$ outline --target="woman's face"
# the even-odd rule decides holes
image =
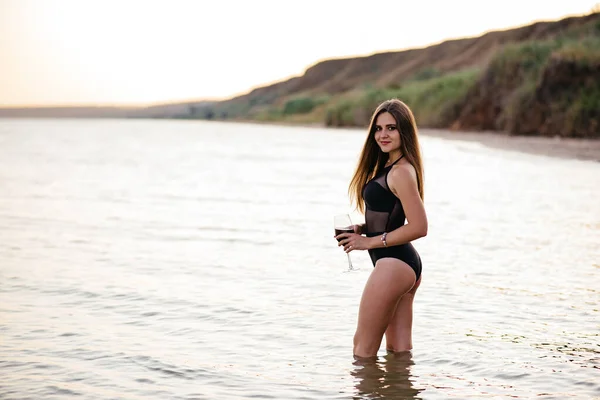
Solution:
[[[384,112],[377,117],[375,123],[375,139],[381,150],[385,153],[400,149],[400,134],[394,117],[388,112]]]

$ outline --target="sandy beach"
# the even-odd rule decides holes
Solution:
[[[496,132],[469,132],[455,131],[421,128],[420,135],[437,137],[448,139],[467,141],[476,141],[486,146],[514,151],[524,152],[532,154],[537,154],[555,157],[585,160],[591,160],[600,162],[600,140],[564,138],[557,137],[553,138],[529,136],[517,136]]]

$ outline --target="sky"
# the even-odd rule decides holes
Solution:
[[[282,0],[0,0],[0,107],[70,105],[147,105],[181,101],[227,98],[247,92],[253,88],[300,75],[311,65],[326,59],[368,55],[379,52],[421,47],[455,38],[478,36],[488,31],[506,29],[543,20],[555,20],[566,16],[587,14],[598,2],[594,0],[542,1],[538,0],[508,0],[497,2],[459,0],[449,1],[418,0],[412,1],[306,0],[295,2]]]

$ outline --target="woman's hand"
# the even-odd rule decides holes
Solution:
[[[354,250],[368,250],[369,238],[363,236],[355,233],[343,233],[334,237],[339,241],[337,246],[343,246],[344,252],[348,253]]]
[[[359,234],[359,235],[365,233],[363,232],[364,224],[354,224],[356,225],[352,225],[352,226],[354,233]]]

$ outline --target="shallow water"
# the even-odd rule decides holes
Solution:
[[[351,347],[361,290],[372,268],[366,253],[351,253],[358,271],[346,272],[346,259],[333,238],[332,215],[350,210],[345,190],[365,135],[360,131],[183,121],[100,120],[0,120],[0,398],[45,399],[80,397],[88,399],[239,399],[243,398],[310,399],[402,398],[414,399],[519,398],[587,399],[600,396],[600,163],[552,158],[488,148],[481,144],[421,135],[426,171],[426,207],[430,223],[429,236],[414,242],[424,262],[423,282],[415,300],[414,353],[389,356],[382,349],[377,363],[360,365],[352,360]]]

